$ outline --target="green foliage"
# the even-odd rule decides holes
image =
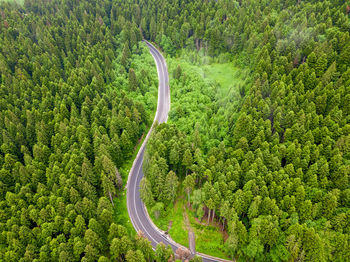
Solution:
[[[183,50],[177,52],[179,59],[168,58],[168,64],[173,77],[170,81],[172,96],[172,104],[169,121],[171,125],[159,125],[148,144],[148,159],[159,158],[166,162],[167,169],[163,172],[175,171],[184,188],[193,189],[192,206],[201,215],[200,199],[204,204],[207,223],[221,223],[228,236],[225,244],[227,255],[244,260],[278,261],[301,260],[316,261],[349,260],[349,254],[340,250],[334,242],[335,236],[345,239],[349,238],[349,227],[341,221],[349,218],[348,192],[349,188],[350,161],[347,148],[349,132],[349,61],[349,34],[350,24],[345,3],[341,1],[309,2],[299,1],[297,5],[292,1],[256,2],[236,2],[219,1],[199,4],[193,2],[181,5],[187,11],[171,20],[173,13],[165,6],[161,8],[168,10],[168,25],[153,33],[161,35],[154,37],[162,45],[170,41]],[[244,64],[248,69],[243,71],[243,82],[233,72],[232,65]],[[188,186],[188,179],[195,180],[195,185]],[[157,199],[162,201],[162,195],[159,190]],[[186,21],[186,16],[191,16],[191,24]],[[344,248],[348,249],[348,241],[344,241]],[[198,188],[205,194],[200,196]],[[157,180],[150,180],[153,186]],[[157,19],[156,24],[164,24]],[[157,165],[155,160],[149,165]],[[182,21],[174,26],[175,21]]]
[[[130,90],[131,90],[135,91],[138,87],[138,83],[136,77],[134,69],[130,68],[129,71],[129,84]]]
[[[165,184],[165,190],[166,194],[165,198],[170,202],[174,202],[176,197],[178,185],[179,185],[178,178],[174,172],[172,171],[170,171],[166,177]]]
[[[202,262],[203,261],[202,257],[200,257],[196,255],[197,256],[195,256],[189,261],[194,262]]]
[[[174,255],[172,250],[170,246],[166,246],[161,242],[157,245],[155,253],[156,255],[156,261],[158,262],[169,261],[174,260]]]
[[[184,198],[178,198],[174,204],[170,204],[167,208],[166,212],[163,213],[163,217],[156,219],[153,213],[149,213],[153,221],[157,227],[164,231],[168,231],[168,233],[174,241],[184,246],[188,247],[188,232],[186,231],[186,227],[184,223],[183,212]],[[170,230],[169,228],[170,222],[171,224]]]
[[[146,177],[143,177],[140,183],[140,196],[143,202],[147,205],[153,205],[154,200],[153,197],[151,188],[151,184],[150,183]]]
[[[23,7],[7,3],[0,3],[0,12],[3,19],[0,24],[0,94],[0,124],[1,128],[0,141],[0,196],[1,212],[0,261],[37,261],[113,261],[117,260],[138,261],[151,257],[148,250],[137,246],[125,227],[113,223],[128,225],[125,201],[122,189],[126,179],[122,166],[129,158],[136,144],[151,122],[150,113],[155,109],[157,84],[154,63],[146,45],[139,43],[141,36],[133,33],[138,30],[133,23],[119,23],[120,31],[114,27],[117,17],[111,17],[105,8],[110,3],[106,1],[91,4],[86,1],[76,3],[37,1],[26,1]]]
[[[164,204],[161,202],[157,202],[153,207],[151,210],[151,211],[154,215],[155,218],[158,219],[163,216],[164,210]]]
[[[174,56],[176,52],[176,49],[171,39],[165,35],[162,35],[161,42],[160,41],[160,46],[164,51],[167,55]]]
[[[320,261],[349,261],[349,191],[350,159],[349,142],[350,28],[348,3],[343,1],[168,1],[161,4],[154,0],[142,2],[132,0],[103,2],[25,1],[22,6],[2,1],[0,5],[0,73],[0,205],[1,246],[0,260],[9,261],[29,260],[64,261],[73,260],[100,261],[113,260],[140,261],[152,259],[147,250],[139,248],[122,227],[116,230],[112,215],[113,205],[126,178],[121,167],[131,156],[135,145],[150,124],[156,105],[157,84],[154,63],[145,46],[139,42],[144,37],[158,43],[169,57],[181,53],[181,59],[168,59],[169,70],[174,76],[170,81],[172,93],[171,125],[159,125],[149,141],[145,158],[145,175],[151,186],[145,187],[144,201],[150,194],[160,212],[174,201],[179,181],[187,180],[184,188],[189,197],[194,189],[201,189],[208,223],[221,223],[228,236],[225,244],[228,255],[244,260],[280,261],[293,260]],[[230,76],[216,63],[225,63],[229,69],[230,62],[247,68],[242,75],[242,82],[233,72]],[[155,259],[160,262],[169,259],[171,251],[165,247],[158,247]],[[201,208],[196,195],[192,204]]]
[[[186,176],[183,182],[183,185],[185,193],[188,195],[188,204],[190,204],[190,195],[193,190],[193,189],[195,185],[195,181],[192,175],[187,175],[189,176]]]

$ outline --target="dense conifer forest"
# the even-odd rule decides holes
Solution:
[[[350,20],[350,2],[345,0],[276,0],[268,1],[238,0],[168,0],[115,0],[83,1],[71,0],[33,1],[25,0],[23,4],[0,1],[0,261],[172,261],[173,254],[170,248],[160,245],[153,251],[149,241],[140,234],[131,234],[126,227],[115,222],[115,200],[122,194],[127,178],[122,166],[132,158],[135,146],[150,126],[155,112],[157,79],[155,66],[146,46],[140,41],[144,38],[157,44],[172,63],[169,72],[173,100],[168,124],[157,125],[148,143],[144,168],[145,177],[141,183],[141,197],[152,212],[166,213],[178,197],[184,197],[199,219],[208,224],[218,222],[226,235],[224,251],[229,257],[242,261],[350,261]],[[233,100],[230,95],[220,101],[216,94],[221,85],[204,82],[197,74],[175,62],[185,52],[191,62],[201,67],[201,56],[218,61],[230,61],[246,71]]]
[[[124,227],[114,223],[113,198],[117,198],[126,179],[118,170],[125,160],[129,159],[138,140],[151,122],[156,98],[151,99],[149,91],[156,87],[156,77],[154,65],[147,48],[139,42],[142,37],[140,31],[130,22],[118,23],[118,27],[110,28],[110,2],[100,2],[96,5],[86,1],[65,2],[61,1],[27,1],[24,6],[2,4],[0,12],[1,17],[0,28],[0,70],[1,74],[0,105],[1,146],[0,163],[0,206],[0,261],[114,261],[121,260],[136,261],[149,260],[154,256],[150,243],[142,237],[131,238]]]

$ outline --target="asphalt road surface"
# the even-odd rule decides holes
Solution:
[[[181,246],[173,241],[163,232],[156,227],[150,219],[143,203],[140,197],[139,188],[140,182],[143,176],[142,166],[146,143],[153,129],[151,128],[144,141],[133,164],[131,171],[130,170],[127,186],[127,206],[130,219],[136,231],[142,231],[143,233],[151,242],[153,248],[154,250],[158,243],[162,242],[166,245],[170,245],[175,252],[177,248]],[[151,54],[155,61],[157,69],[159,82],[157,110],[155,115],[154,122],[162,123],[167,121],[169,109],[170,109],[170,97],[169,80],[167,68],[165,60],[161,54],[153,45],[146,41],[145,42],[149,48]],[[221,261],[225,261],[220,259],[210,257],[202,254],[197,254],[202,257],[204,262]]]

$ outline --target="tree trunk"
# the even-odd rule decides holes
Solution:
[[[207,225],[209,225],[210,217],[210,209],[208,207],[208,218]]]
[[[213,212],[212,215],[212,223],[215,216],[215,207],[212,212]]]
[[[112,204],[114,206],[113,198],[110,191],[108,191],[109,197]]]
[[[190,206],[190,194],[188,190],[188,206]]]

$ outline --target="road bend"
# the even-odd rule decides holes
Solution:
[[[139,187],[141,179],[143,178],[143,172],[142,167],[146,144],[149,138],[153,128],[153,125],[152,125],[135,159],[129,174],[127,185],[127,207],[130,219],[136,231],[142,231],[143,233],[151,242],[153,249],[155,249],[158,243],[162,242],[166,245],[170,245],[175,252],[177,248],[181,247],[181,245],[175,242],[166,234],[155,226],[149,217],[146,209],[140,197]],[[157,69],[159,82],[157,109],[153,124],[156,122],[161,123],[166,122],[168,118],[168,114],[170,107],[170,98],[169,79],[168,72],[165,60],[161,53],[150,43],[146,41],[144,41],[149,48],[149,50],[155,61]],[[228,261],[197,253],[197,255],[201,256],[204,262],[221,261]]]

